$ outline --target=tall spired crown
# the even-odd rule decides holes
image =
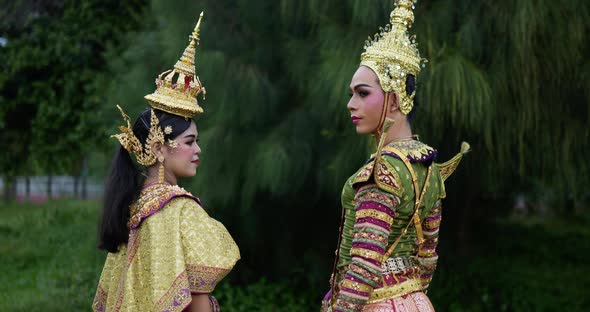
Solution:
[[[195,71],[195,48],[199,43],[199,34],[200,26],[203,16],[202,11],[193,33],[189,37],[189,44],[184,51],[180,59],[177,61],[172,70],[168,70],[160,74],[156,80],[157,90],[153,93],[145,96],[152,107],[169,113],[185,117],[190,118],[197,114],[203,113],[203,109],[198,104],[197,96],[202,92],[204,100],[206,91]]]
[[[415,91],[409,95],[406,92],[406,77],[410,74],[417,78],[420,71],[420,65],[424,60],[420,56],[414,36],[410,38],[408,31],[414,21],[414,16],[413,12],[415,0],[399,0],[390,15],[390,24],[379,28],[380,32],[365,42],[365,51],[361,56],[361,66],[366,66],[372,69],[378,77],[382,88],[385,92],[394,92],[398,94],[400,98],[400,111],[406,115],[412,110]]]

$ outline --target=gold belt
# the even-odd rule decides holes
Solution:
[[[373,303],[378,302],[382,300],[389,299],[397,297],[414,292],[423,290],[423,287],[420,278],[415,278],[390,286],[386,286],[382,288],[374,289],[369,298],[368,303]]]

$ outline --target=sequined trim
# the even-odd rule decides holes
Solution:
[[[403,193],[403,189],[400,177],[398,173],[391,165],[387,160],[382,160],[377,164],[375,181],[378,186],[382,189],[387,192],[395,195],[401,197]]]
[[[209,293],[213,291],[218,282],[224,278],[230,271],[229,269],[225,269],[219,268],[188,264],[186,267],[188,275],[188,282],[190,286],[190,291],[194,293]]]
[[[392,257],[387,259],[383,262],[382,267],[383,274],[393,273],[394,274],[398,274],[413,267],[415,263],[412,258],[406,257]]]
[[[382,288],[376,289],[372,292],[370,297],[367,303],[373,303],[378,302],[382,300],[389,299],[397,297],[417,291],[422,291],[422,284],[419,278],[414,279],[410,279],[406,281],[391,286],[387,286]]]
[[[353,184],[367,182],[374,176],[375,183],[383,190],[400,197],[404,194],[399,174],[394,168],[388,160],[382,158],[376,166],[375,163],[375,155],[372,155],[365,165],[361,168],[353,179]],[[427,166],[431,164],[437,155],[437,150],[419,141],[412,140],[408,141],[393,142],[383,148],[382,155],[387,155],[399,159],[401,157],[394,151],[396,149],[402,152],[411,163],[422,163]]]
[[[385,213],[379,211],[368,209],[364,209],[366,210],[361,210],[357,211],[356,216],[357,219],[362,218],[368,217],[378,219],[382,221],[386,222],[390,224],[393,222],[393,217],[390,216]]]
[[[353,239],[353,240],[361,242],[375,243],[379,246],[385,247],[388,242],[388,238],[382,235],[375,233],[367,232],[373,229],[366,228],[363,232],[358,232],[354,234]]]
[[[354,311],[360,311],[362,308],[362,304],[353,302],[345,301],[338,300],[335,311],[336,312],[345,311],[343,312]]]
[[[372,291],[372,287],[369,286],[361,283],[356,282],[346,279],[345,278],[342,282],[341,287],[352,289],[358,291],[366,292],[369,293]]]
[[[350,252],[351,256],[355,255],[360,256],[364,258],[379,260],[382,258],[382,253],[377,252],[370,250],[352,247]]]
[[[437,220],[426,220],[425,225],[431,228],[438,227],[440,226],[441,220],[439,219]]]
[[[357,203],[363,201],[369,201],[376,202],[385,206],[390,209],[398,204],[398,200],[393,196],[389,194],[381,192],[377,189],[376,189],[374,184],[371,184],[360,188],[355,196],[355,200]]]
[[[152,215],[161,209],[171,200],[176,197],[185,196],[193,199],[200,204],[200,202],[198,198],[194,196],[189,192],[177,185],[157,184],[143,189],[137,201],[130,206],[130,218],[128,222],[128,226],[131,230],[137,228],[143,220]]]
[[[373,170],[373,162],[369,162],[364,166],[362,168],[357,174],[352,182],[352,184],[354,184],[360,182],[364,182],[368,181],[372,174]]]
[[[186,272],[182,272],[174,281],[164,296],[163,295],[157,303],[154,310],[156,311],[169,312],[179,312],[183,311],[186,307],[190,305],[192,299],[188,284]]]
[[[106,308],[107,297],[107,293],[99,284],[98,288],[97,293],[94,299],[93,306],[93,310],[97,312],[104,312]]]
[[[381,159],[376,166],[373,158],[356,174],[352,182],[355,185],[370,181],[372,176],[375,183],[381,190],[399,197],[403,196],[403,188],[399,174],[387,160]]]
[[[402,151],[411,163],[422,163],[429,166],[436,157],[439,151],[419,141],[415,140],[411,140],[409,141],[403,141],[393,142],[383,148],[383,154],[385,154],[396,158],[400,157],[391,149],[396,149]]]
[[[123,302],[125,285],[127,274],[125,274],[129,269],[134,258],[138,251],[141,239],[140,233],[137,230],[133,229],[130,231],[128,245],[120,248],[127,248],[127,259],[123,266],[124,266],[121,277],[117,288],[116,298],[114,311],[119,311],[121,308]]]

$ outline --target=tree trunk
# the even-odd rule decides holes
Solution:
[[[4,199],[5,203],[8,203],[16,198],[16,178],[11,176],[5,176],[4,179]]]

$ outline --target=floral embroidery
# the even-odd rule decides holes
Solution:
[[[190,291],[194,293],[208,293],[213,291],[218,282],[224,278],[230,271],[229,269],[225,269],[213,267],[209,267],[197,265],[187,265],[188,280],[190,287]]]
[[[437,156],[438,152],[437,150],[419,141],[413,140],[405,141],[393,142],[383,148],[383,154],[389,155],[394,157],[398,159],[400,155],[398,155],[392,150],[395,149],[402,151],[411,163],[422,163],[427,166],[429,166]]]
[[[188,306],[189,306],[192,299],[190,292],[188,288],[187,276],[186,272],[182,272],[174,281],[166,293],[160,299],[156,304],[154,311],[171,312],[182,311]]]
[[[157,184],[143,189],[140,195],[139,200],[130,207],[130,219],[127,226],[131,229],[138,227],[142,221],[164,207],[169,201],[175,197],[182,196],[186,196],[194,199],[200,204],[200,200],[187,191],[177,185]]]

